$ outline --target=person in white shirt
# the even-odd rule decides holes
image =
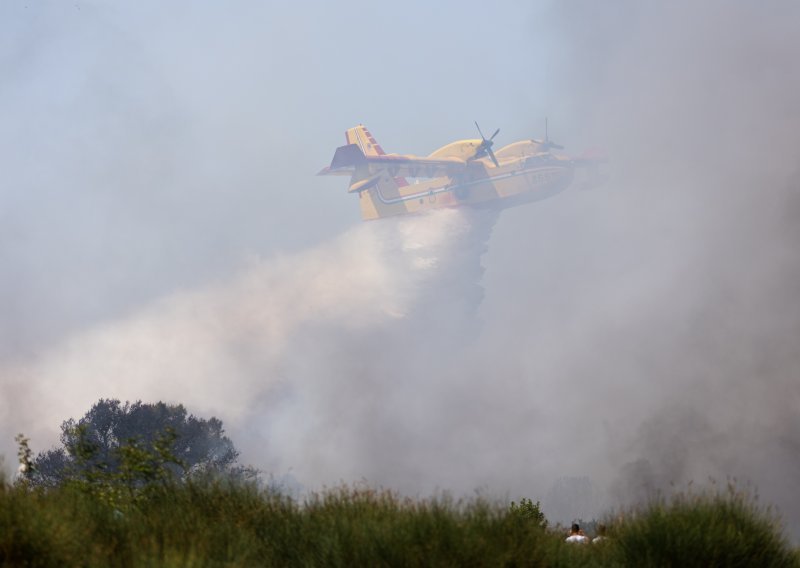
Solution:
[[[569,535],[566,539],[566,542],[574,543],[589,544],[589,539],[583,533],[577,523],[572,523],[571,530]]]
[[[606,532],[606,526],[603,524],[597,524],[597,536],[592,540],[592,544],[599,544],[607,539]]]

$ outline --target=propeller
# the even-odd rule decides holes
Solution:
[[[548,120],[546,117],[545,122],[545,139],[543,143],[541,143],[541,148],[546,151],[552,148],[554,149],[563,150],[564,146],[558,144],[550,141],[548,134]]]
[[[489,139],[484,136],[476,120],[475,124],[481,136],[482,140],[476,151],[473,159],[478,159],[488,154],[495,166],[499,168],[499,163],[494,153],[491,148],[493,144],[493,138],[500,132],[500,127],[495,131]]]

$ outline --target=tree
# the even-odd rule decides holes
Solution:
[[[222,422],[214,417],[207,420],[188,415],[184,405],[169,405],[163,402],[145,404],[140,401],[123,403],[114,399],[100,399],[80,420],[69,419],[61,424],[61,446],[38,454],[25,473],[26,478],[35,485],[54,486],[71,479],[91,480],[121,475],[128,483],[145,483],[166,475],[180,479],[192,474],[201,473],[213,474],[228,473],[246,477],[248,470],[234,465],[239,455],[232,442],[224,433]]]

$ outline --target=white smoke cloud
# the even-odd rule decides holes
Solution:
[[[331,242],[296,255],[251,260],[247,267],[212,287],[170,295],[124,319],[105,323],[72,337],[31,363],[1,370],[18,385],[16,396],[3,400],[5,422],[34,436],[37,445],[54,442],[59,420],[82,415],[97,398],[181,402],[200,415],[218,415],[245,452],[242,458],[280,473],[292,469],[305,483],[320,484],[372,474],[386,455],[366,451],[365,440],[377,430],[414,426],[409,413],[416,404],[423,417],[427,413],[420,395],[428,381],[435,381],[436,367],[450,360],[446,352],[461,353],[480,298],[480,262],[496,213],[447,210],[421,216],[359,225]],[[22,410],[37,407],[35,415]]]

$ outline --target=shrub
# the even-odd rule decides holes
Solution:
[[[625,565],[652,566],[798,566],[797,558],[784,539],[778,518],[770,508],[759,507],[756,499],[747,492],[737,490],[733,483],[729,483],[724,492],[681,493],[669,499],[657,499],[642,510],[629,512],[614,528],[613,539],[619,558]]]

